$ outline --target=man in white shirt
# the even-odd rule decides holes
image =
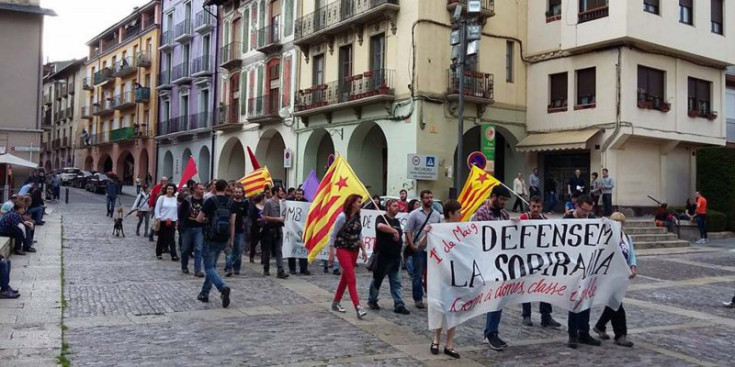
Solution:
[[[516,212],[516,207],[520,207],[520,211],[523,212],[525,209],[523,203],[522,197],[527,194],[526,184],[524,179],[522,173],[519,172],[513,182],[513,190],[516,196],[516,200],[511,211]]]

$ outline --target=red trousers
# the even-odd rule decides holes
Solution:
[[[355,267],[359,252],[359,250],[354,251],[338,248],[336,251],[336,256],[341,266],[342,270],[340,281],[335,294],[334,301],[340,302],[344,294],[345,288],[348,288],[352,302],[355,307],[360,304],[356,286],[356,282]]]

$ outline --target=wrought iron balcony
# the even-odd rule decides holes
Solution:
[[[147,50],[143,51],[139,51],[136,55],[135,60],[136,67],[146,68],[152,66],[151,52]]]
[[[189,129],[192,130],[211,128],[212,124],[212,114],[208,111],[204,111],[196,114],[189,115]]]
[[[184,43],[189,41],[193,37],[192,26],[192,19],[186,19],[176,24],[175,29],[175,41],[180,43]]]
[[[188,115],[183,115],[185,116],[173,117],[166,121],[161,121],[158,125],[158,132],[157,137],[165,136],[182,132],[186,132],[189,128],[188,127]]]
[[[267,55],[281,51],[282,46],[280,38],[280,32],[278,24],[272,24],[258,30],[256,49],[261,52]]]
[[[593,20],[609,16],[609,8],[605,0],[605,4],[601,6],[588,9],[590,10],[583,11],[578,13],[578,23],[582,23]]]
[[[81,145],[85,146],[102,145],[111,143],[109,136],[109,132],[102,132],[98,133],[89,135],[88,141],[84,142],[84,138],[82,136],[80,143]]]
[[[91,77],[84,77],[82,83],[82,89],[90,91],[94,89],[94,86],[93,81]]]
[[[237,68],[239,68],[242,64],[241,54],[242,42],[232,42],[220,48],[220,67],[230,70]]]
[[[248,101],[248,110],[247,117],[249,122],[258,123],[266,123],[281,120],[278,113],[279,107],[279,101],[282,95],[271,95],[267,94],[267,95],[251,98]]]
[[[393,87],[394,70],[378,69],[347,77],[343,80],[314,86],[310,88],[299,90],[296,96],[295,115],[302,117],[347,108],[354,108],[359,115],[362,106],[377,103],[383,101],[391,101],[395,99]]]
[[[119,60],[115,62],[112,76],[119,77],[123,77],[137,72],[133,57],[128,56]]]
[[[480,15],[485,18],[495,16],[494,7],[495,0],[481,0],[481,11]],[[468,0],[447,0],[447,5],[446,7],[449,12],[453,13],[458,5],[461,5],[463,10],[463,14],[466,14]]]
[[[94,73],[94,84],[97,85],[104,83],[108,81],[113,80],[113,82],[115,78],[113,75],[113,69],[109,67],[106,67]]]
[[[91,119],[92,115],[92,109],[89,107],[91,106],[82,106],[80,110],[80,117],[83,119]]]
[[[134,91],[129,90],[121,93],[115,96],[113,102],[113,109],[118,110],[122,110],[130,108],[135,107]]]
[[[113,105],[114,98],[109,98],[109,100],[105,99],[94,104],[93,105],[93,115],[100,116],[110,114],[114,112]]]
[[[144,103],[149,101],[150,99],[150,88],[148,87],[141,87],[136,89],[135,90],[135,102],[138,103]]]
[[[239,128],[240,124],[239,117],[239,103],[228,105],[221,105],[218,109],[218,117],[216,123],[214,127],[216,129]]]
[[[186,83],[191,82],[192,78],[190,74],[189,61],[187,60],[179,64],[174,67],[171,79],[173,83],[178,84],[182,84]]]
[[[494,75],[487,73],[471,71],[465,71],[464,76],[464,96],[466,102],[480,104],[491,104],[494,100]],[[448,100],[459,100],[459,74],[458,70],[449,69],[447,74],[448,78],[447,91],[446,96]]]
[[[211,75],[213,72],[213,58],[209,55],[205,55],[194,59],[191,66],[191,75],[195,77],[202,76]]]
[[[216,19],[209,13],[203,10],[198,12],[195,16],[194,31],[199,33],[204,34],[212,30],[216,23]]]
[[[323,37],[337,35],[355,26],[372,22],[378,19],[389,19],[394,34],[396,27],[396,14],[400,8],[397,0],[357,0],[349,1],[337,0],[319,9],[296,20],[295,24],[294,45],[302,46],[324,42]]]
[[[161,38],[159,48],[160,51],[167,51],[171,50],[174,46],[173,37],[173,31],[171,30],[167,30],[169,31],[166,31],[161,34]]]
[[[171,89],[173,85],[171,83],[171,72],[168,70],[162,70],[158,75],[158,89]]]
[[[109,136],[110,142],[120,142],[142,138],[146,138],[149,136],[148,132],[144,129],[142,129],[138,126],[131,127],[125,127],[117,129],[111,130]]]

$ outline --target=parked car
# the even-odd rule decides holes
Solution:
[[[81,172],[80,169],[72,167],[66,167],[61,171],[60,176],[61,185],[70,185],[79,172]]]
[[[86,188],[86,185],[90,177],[91,178],[95,172],[93,171],[80,171],[72,181],[71,184],[73,187],[82,188]]]
[[[106,191],[106,184],[110,180],[107,175],[100,173],[95,173],[87,180],[86,187],[87,191],[104,194]]]

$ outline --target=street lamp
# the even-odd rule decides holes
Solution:
[[[462,174],[464,161],[463,146],[463,140],[464,98],[465,80],[464,76],[468,61],[468,56],[470,61],[474,60],[479,51],[482,29],[482,25],[478,22],[477,17],[481,12],[481,4],[480,0],[469,0],[467,3],[467,9],[466,16],[463,16],[463,9],[461,4],[457,5],[452,18],[453,30],[450,34],[450,45],[452,45],[452,63],[451,70],[456,71],[455,75],[458,79],[458,92],[459,96],[458,101],[458,132],[456,164],[457,173],[455,179],[455,196],[458,196],[462,186]]]

